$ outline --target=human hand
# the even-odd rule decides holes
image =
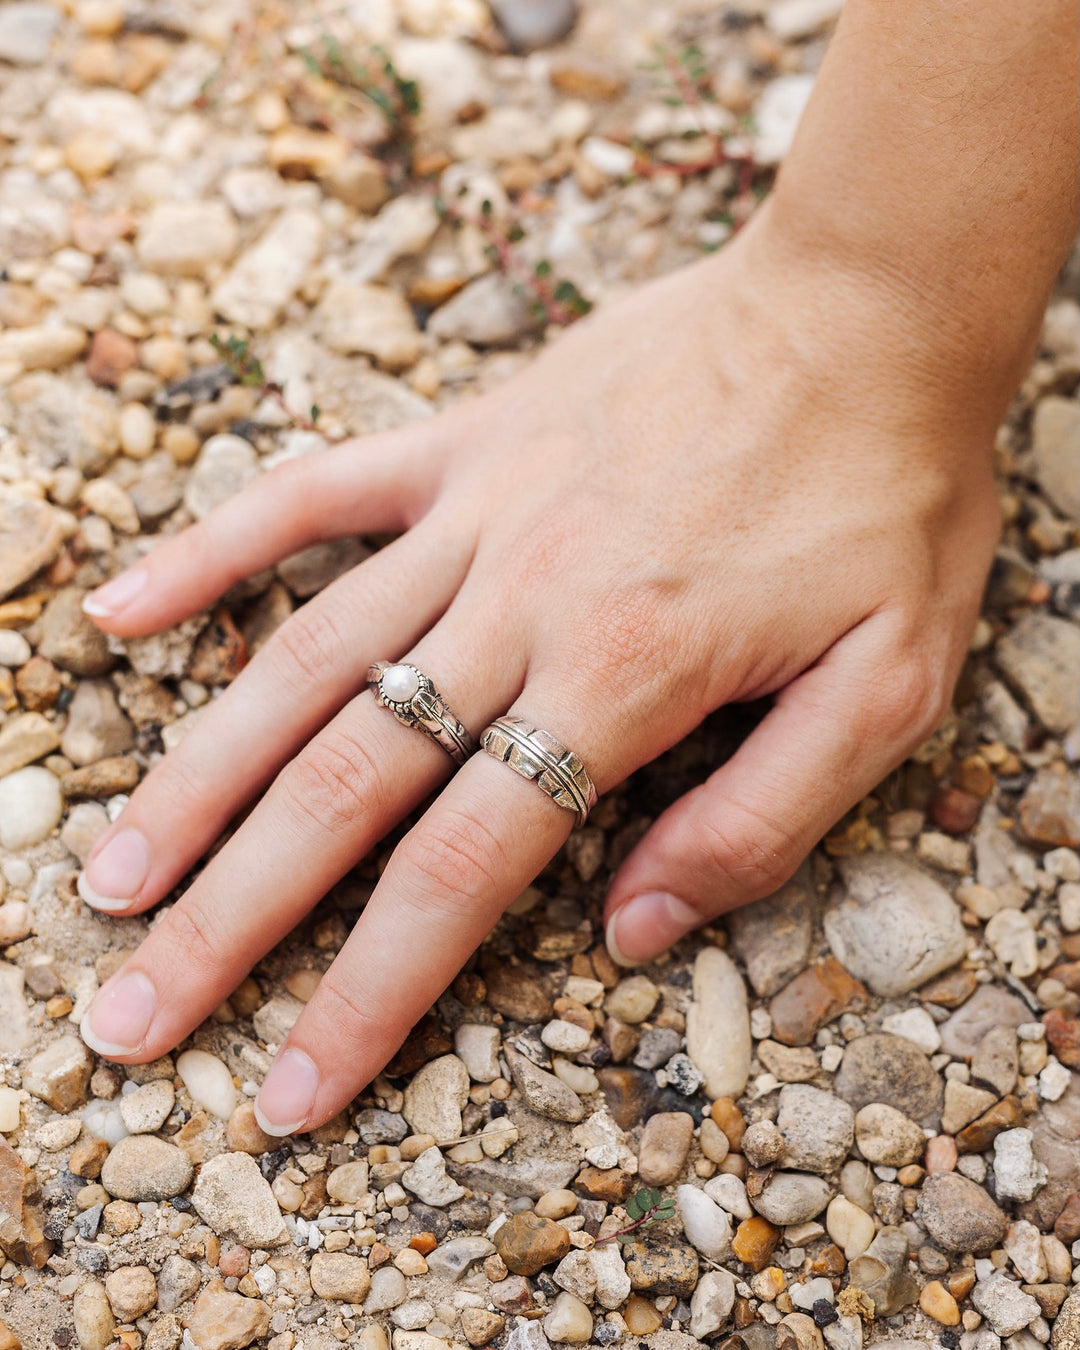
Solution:
[[[473,734],[510,709],[579,753],[601,793],[684,737],[714,708],[771,694],[774,707],[730,761],[661,815],[612,880],[606,911],[608,947],[627,965],[650,958],[702,921],[775,890],[831,825],[939,724],[963,656],[999,527],[988,449],[1007,391],[979,389],[978,363],[938,349],[933,315],[919,316],[881,280],[824,269],[777,240],[766,209],[726,251],[653,284],[577,326],[504,387],[436,418],[282,465],[94,595],[94,615],[107,631],[127,636],[159,630],[206,606],[235,582],[322,538],[392,530],[401,536],[300,608],[149,776],[88,858],[80,893],[108,914],[139,914],[169,893],[249,798],[266,788],[262,800],[96,1000],[82,1033],[105,1056],[138,1062],[165,1053],[214,1009],[249,970],[389,829],[451,775],[452,762],[438,745],[398,724],[363,687],[369,662],[403,659],[430,675]],[[483,752],[460,769],[397,848],[359,921],[281,1049],[258,1098],[259,1121],[274,1134],[312,1127],[333,1115],[382,1067],[502,913],[565,841],[573,816]]]

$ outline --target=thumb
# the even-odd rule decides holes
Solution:
[[[778,890],[831,826],[934,731],[947,710],[951,685],[946,661],[938,667],[909,653],[896,657],[896,644],[884,640],[885,616],[877,616],[856,628],[777,695],[772,710],[727,763],[662,814],[619,869],[609,890],[605,911],[607,946],[615,962],[628,966],[648,961],[706,920]]]

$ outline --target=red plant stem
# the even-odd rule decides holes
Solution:
[[[594,1245],[598,1245],[615,1240],[621,1236],[628,1235],[636,1231],[647,1224],[661,1207],[661,1205],[656,1205],[635,1221],[625,1228],[596,1239]]]

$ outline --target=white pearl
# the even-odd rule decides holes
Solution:
[[[413,669],[406,665],[390,666],[383,674],[380,683],[382,692],[388,700],[403,704],[413,698],[420,688],[419,677]]]

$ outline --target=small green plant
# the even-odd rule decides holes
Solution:
[[[252,352],[249,340],[230,334],[223,338],[215,332],[210,337],[210,343],[239,384],[256,389],[262,398],[272,398],[289,419],[289,425],[296,429],[317,432],[330,442],[335,442],[345,438],[338,436],[330,435],[317,425],[321,409],[312,403],[308,417],[296,414],[286,403],[282,387],[275,382],[268,380],[261,362]]]
[[[625,1207],[627,1215],[632,1221],[627,1227],[598,1239],[597,1244],[614,1241],[624,1244],[634,1240],[634,1235],[641,1229],[654,1223],[670,1219],[675,1214],[675,1200],[669,1197],[665,1199],[659,1192],[646,1188],[641,1188],[630,1198]]]

